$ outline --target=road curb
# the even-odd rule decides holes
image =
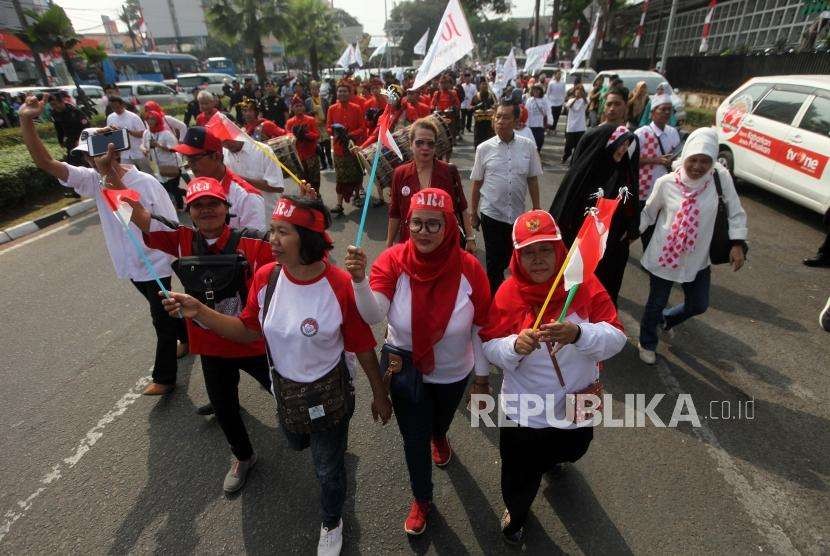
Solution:
[[[0,231],[0,245],[36,232],[57,222],[74,217],[85,212],[94,207],[96,203],[94,199],[86,199],[82,201],[68,206],[63,209],[31,221],[24,222],[15,226]]]

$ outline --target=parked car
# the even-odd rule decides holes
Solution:
[[[222,73],[188,73],[178,75],[178,84],[180,88],[184,93],[188,93],[195,87],[203,88],[213,93],[218,96],[224,95],[223,86],[226,81],[229,83],[237,77]]]
[[[728,168],[733,175],[822,214],[830,208],[830,172],[827,168],[830,157],[830,75],[785,75],[752,78],[726,98],[716,111],[715,121],[720,141],[719,162]]]
[[[103,114],[105,110],[105,103],[104,99],[105,95],[102,87],[91,85],[80,85],[86,95],[92,102],[95,108],[99,113]],[[77,88],[73,85],[59,86],[58,88],[70,94],[77,104],[78,93]]]
[[[646,82],[649,95],[653,97],[659,84],[668,81],[662,74],[652,71],[624,69],[618,69],[616,70],[606,70],[599,73],[598,75],[604,78],[616,75],[623,81],[625,87],[632,93],[638,82],[642,81]],[[678,91],[670,86],[672,105],[679,124],[686,120],[685,103],[682,97],[678,96]]]
[[[188,95],[178,93],[166,85],[162,83],[151,81],[126,81],[115,83],[118,89],[120,94],[126,101],[131,102],[136,105],[140,105],[150,101],[154,101],[161,105],[167,105],[177,103],[186,102],[189,100]]]
[[[178,79],[174,78],[175,79],[164,79],[163,82],[166,85],[177,92],[182,92],[179,87],[178,83]]]

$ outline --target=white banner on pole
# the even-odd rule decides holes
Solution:
[[[474,44],[470,30],[462,9],[459,0],[450,0],[444,13],[435,36],[415,78],[412,88],[418,89],[447,68],[473,50]]]
[[[353,47],[350,43],[345,49],[336,63],[336,66],[347,68],[352,61],[353,57]]]
[[[553,41],[545,44],[529,48],[525,50],[526,58],[524,69],[525,73],[529,74],[543,67],[555,44]]]
[[[359,67],[363,67],[363,62],[359,44],[358,42],[353,48],[352,63],[356,63]]]
[[[581,63],[589,58],[595,43],[598,31],[599,14],[597,14],[595,21],[590,34],[588,38],[577,53],[572,62],[572,68],[577,69]]]
[[[423,56],[427,52],[428,37],[430,29],[428,28],[423,35],[415,45],[413,49],[414,54]]]
[[[370,56],[369,60],[371,60],[377,56],[381,56],[385,54],[387,49],[388,44],[388,40],[384,39],[383,43],[378,45]]]
[[[494,92],[497,98],[501,97],[501,93],[511,80],[516,78],[518,74],[518,69],[513,48],[511,48],[510,52],[505,61],[497,70],[495,81],[493,85]]]

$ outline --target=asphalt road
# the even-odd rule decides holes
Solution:
[[[164,400],[137,395],[149,379],[153,335],[145,302],[128,281],[117,281],[105,250],[97,215],[91,214],[5,246],[0,250],[2,333],[0,337],[0,430],[0,554],[243,553],[313,553],[319,533],[318,488],[308,452],[290,452],[276,425],[274,401],[245,375],[239,393],[259,462],[241,494],[227,498],[220,487],[231,458],[216,421],[193,413],[207,399],[197,358],[181,360],[177,390]],[[658,367],[641,365],[636,352],[637,323],[647,294],[647,281],[637,262],[640,246],[634,247],[619,306],[630,341],[623,352],[604,365],[605,390],[614,395],[613,416],[644,410],[633,394],[665,395],[655,412],[667,423],[680,393],[688,394],[701,418],[701,426],[658,427],[648,419],[643,427],[598,428],[587,456],[544,480],[528,526],[526,553],[828,553],[830,513],[828,492],[830,335],[818,329],[817,314],[830,292],[830,270],[803,268],[799,259],[812,253],[822,239],[819,216],[743,184],[738,188],[749,217],[751,249],[747,266],[737,274],[719,266],[713,273],[711,310],[678,328],[676,336],[660,344]],[[410,541],[401,526],[411,500],[400,438],[394,422],[384,427],[370,421],[368,384],[361,375],[346,462],[350,481],[345,513],[345,553],[514,553],[500,541],[498,519],[503,508],[499,487],[498,430],[471,428],[469,414],[460,408],[449,434],[457,456],[446,470],[434,470],[436,510],[425,534]],[[549,138],[543,154],[542,204],[547,208],[563,174],[560,138]],[[338,259],[356,232],[358,213],[349,207],[333,228]],[[372,257],[380,251],[386,230],[384,209],[372,209],[366,246]],[[455,161],[463,171],[472,167],[472,147],[467,143],[457,147]],[[333,174],[324,174],[326,201],[332,201]]]

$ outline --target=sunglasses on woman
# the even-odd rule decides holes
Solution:
[[[409,228],[411,232],[416,233],[421,232],[421,230],[425,228],[427,233],[432,234],[438,233],[442,229],[444,222],[438,219],[432,219],[422,220],[419,218],[413,218],[409,223]]]
[[[431,149],[435,147],[435,141],[432,140],[418,139],[414,141],[416,147],[424,147],[424,146]]]

